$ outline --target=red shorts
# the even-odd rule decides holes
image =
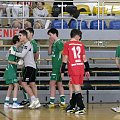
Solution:
[[[83,83],[84,76],[82,75],[78,76],[70,76],[70,84],[77,84],[75,85],[79,84],[82,85]]]

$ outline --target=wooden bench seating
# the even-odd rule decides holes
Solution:
[[[97,60],[107,61],[108,60],[114,60],[115,62],[115,58],[89,58],[89,60],[92,60],[94,64],[95,64]]]

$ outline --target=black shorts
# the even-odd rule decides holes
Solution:
[[[35,82],[36,74],[36,69],[32,67],[28,67],[30,66],[26,67],[25,68],[23,72],[23,82],[29,82],[27,83],[31,82]]]

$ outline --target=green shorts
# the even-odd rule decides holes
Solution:
[[[13,65],[8,65],[4,73],[3,79],[4,77],[6,84],[13,84],[18,82],[17,77],[17,73],[16,75],[17,71],[16,67],[11,66]]]
[[[55,68],[57,69],[53,69],[52,72],[50,80],[54,80],[58,82],[62,82],[61,73],[60,72],[60,68]]]
[[[7,85],[12,84],[18,83],[18,79],[6,79],[5,81]]]

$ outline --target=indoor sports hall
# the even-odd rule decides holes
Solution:
[[[0,120],[68,120],[119,120],[120,118],[120,60],[119,62],[120,54],[120,0],[8,0],[0,0]],[[67,112],[68,107],[73,96],[70,96],[69,84],[70,79],[68,71],[68,67],[66,65],[64,76],[61,83],[62,83],[64,90],[64,100],[65,105],[61,107],[61,98],[59,85],[56,81],[55,87],[56,89],[55,93],[55,97],[51,97],[52,92],[54,91],[50,85],[51,78],[53,67],[56,63],[53,63],[52,55],[48,55],[50,46],[50,35],[48,31],[52,28],[55,28],[58,32],[58,38],[62,40],[63,46],[71,39],[70,34],[72,29],[76,29],[82,32],[81,41],[84,45],[85,52],[89,66],[90,77],[88,78],[84,75],[84,81],[81,86],[82,90],[81,89],[82,98],[85,108],[84,112],[77,114],[76,110],[78,105],[76,105],[75,111]],[[21,35],[27,34],[24,40],[28,40],[28,36],[27,28],[32,28],[34,32],[32,37],[37,45],[37,49],[38,55],[36,61],[35,58],[34,46],[30,43],[31,47],[28,51],[34,56],[34,61],[37,65],[36,70],[37,68],[36,77],[36,81],[35,81],[37,89],[29,84],[26,78],[24,82],[23,68],[26,63],[25,61],[26,59],[27,53],[22,57],[16,58],[18,51],[21,55],[23,50],[28,48],[24,45],[24,41],[20,43],[22,44],[14,53],[12,48],[13,44],[13,37],[17,35],[21,41]],[[15,74],[17,82],[7,83],[5,79],[9,80],[14,76],[12,67],[9,74],[10,77],[4,77],[7,70],[10,64],[14,64],[16,72]],[[26,91],[28,86],[31,89],[33,94],[35,94],[35,90],[37,90],[37,97],[32,95],[28,92],[23,92],[23,87],[25,91]],[[15,63],[10,62],[10,55],[14,56],[16,60]],[[34,102],[32,107],[32,100],[39,100],[40,104],[37,106]],[[19,107],[24,100],[28,100],[29,104],[22,104],[23,107]],[[54,105],[50,106],[50,99],[54,99]],[[18,106],[14,108],[14,100],[16,100]],[[28,63],[32,60],[32,57],[27,58]],[[27,75],[33,77],[30,70]],[[53,42],[51,48],[53,49],[55,42]],[[8,93],[8,87],[12,92]],[[14,96],[18,93],[17,97]],[[59,71],[59,72],[61,76],[61,71]],[[26,84],[22,84],[21,81]],[[27,99],[25,99],[27,93]],[[78,52],[76,55],[80,54]],[[53,51],[50,52],[53,54]],[[33,52],[29,51],[33,50]],[[27,86],[23,86],[27,84]]]

